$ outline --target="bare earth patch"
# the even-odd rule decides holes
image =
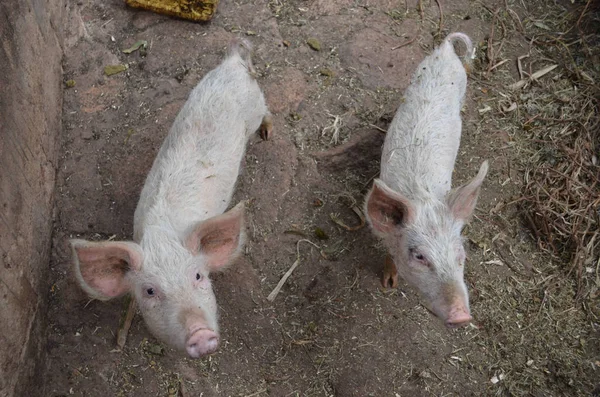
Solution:
[[[66,86],[63,115],[64,124],[54,236],[47,373],[41,386],[49,396],[370,396],[591,395],[600,386],[599,301],[599,173],[598,100],[599,63],[598,8],[591,2],[525,2],[304,0],[258,2],[222,0],[214,20],[201,25],[124,7],[124,2],[91,0],[68,6],[70,25],[64,66]],[[213,278],[221,315],[222,347],[216,354],[195,362],[157,344],[136,315],[124,350],[117,349],[116,335],[127,301],[90,302],[71,279],[67,237],[131,239],[133,214],[146,173],[174,118],[193,87],[205,73],[217,65],[231,36],[246,35],[254,44],[258,78],[274,116],[274,139],[263,143],[258,137],[250,142],[234,201],[248,200],[248,243],[244,256],[225,273]],[[378,170],[382,140],[415,66],[450,31],[464,31],[478,44],[477,60],[469,79],[462,140],[454,185],[469,179],[484,159],[492,161],[474,219],[465,231],[468,255],[466,274],[475,324],[461,330],[447,330],[421,306],[415,292],[402,283],[396,291],[379,287],[385,254],[366,227],[348,230],[362,222],[356,212]],[[273,301],[266,298],[296,260],[298,265]],[[122,52],[140,39],[148,42],[146,54]],[[106,77],[103,67],[127,63],[128,70]],[[555,66],[533,81],[531,74]]]

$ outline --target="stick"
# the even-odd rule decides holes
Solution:
[[[370,123],[369,126],[377,130],[382,133],[387,133],[387,130],[386,130],[375,125]],[[393,47],[392,51],[394,49]]]
[[[121,350],[125,345],[129,330],[136,312],[136,302],[134,298],[130,295],[126,298],[129,299],[127,311],[123,320],[122,321],[120,326],[117,332],[117,344]]]
[[[508,88],[512,90],[516,90],[522,88],[530,81],[534,81],[542,77],[553,70],[558,66],[556,63],[555,65],[551,65],[536,72],[532,74],[529,78],[520,80],[519,81],[508,86]]]
[[[279,293],[281,289],[287,280],[299,264],[300,260],[299,250],[299,246],[301,242],[307,242],[318,248],[321,248],[309,240],[305,239],[302,239],[297,242],[297,258],[296,260],[287,272],[286,272],[272,292],[268,295],[267,300],[273,302]]]
[[[519,56],[517,59],[517,64],[519,75],[521,79],[524,79],[524,76],[522,68],[521,60],[525,58],[529,57],[529,55],[522,55],[524,56]]]
[[[184,380],[185,379],[181,378],[179,380],[179,393],[181,397],[188,397],[189,395],[187,391],[187,388],[185,387]]]
[[[412,43],[416,40],[417,36],[416,34],[414,37],[406,42],[399,45],[391,48],[392,51],[403,47]]]
[[[493,18],[492,23],[490,29],[490,34],[488,38],[488,41],[487,56],[489,64],[488,69],[485,75],[489,75],[490,71],[490,69],[493,65],[495,62],[495,55],[493,47],[493,43],[495,30],[495,25],[498,15],[498,10],[496,10],[493,14]]]
[[[442,36],[441,35],[442,28],[443,24],[443,13],[441,4],[439,0],[435,0],[435,1],[437,4],[439,9],[440,17],[438,29],[438,37]]]
[[[354,226],[349,226],[347,225],[342,221],[334,214],[330,214],[330,217],[333,222],[340,226],[349,231],[356,231],[360,229],[365,226],[366,222],[366,220],[365,216],[362,212],[356,205],[352,205],[351,208],[354,212],[359,218],[360,219],[360,223],[358,225]]]

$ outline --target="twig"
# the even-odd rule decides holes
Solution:
[[[179,380],[179,395],[182,397],[188,397],[189,395],[187,391],[187,388],[185,387],[184,380],[185,379],[181,378]]]
[[[509,59],[505,59],[505,60],[499,62],[489,69],[490,72],[500,66],[504,64],[509,61]]]
[[[587,10],[587,9],[591,2],[591,0],[588,0],[585,6],[576,23],[575,26],[579,27],[579,25]]]
[[[380,173],[378,172],[368,179],[368,180],[363,186],[361,190],[361,192],[365,190],[365,188],[366,188],[370,185],[372,181],[378,177]]]
[[[443,19],[443,12],[441,4],[439,0],[435,0],[435,1],[437,4],[439,11],[440,15],[438,29],[438,37],[442,36],[441,35],[444,17]]]
[[[127,311],[123,320],[117,332],[117,344],[121,350],[124,348],[130,327],[136,311],[136,303],[135,298],[130,295],[126,298],[130,300],[129,301]]]
[[[411,39],[406,42],[399,45],[391,48],[392,51],[403,47],[408,45],[412,43],[416,40],[417,36],[417,34],[415,34],[415,36]]]
[[[521,80],[524,79],[524,74],[522,68],[521,60],[525,58],[529,57],[529,55],[522,55],[524,56],[519,56],[517,59],[517,66],[519,75]]]
[[[366,223],[366,219],[364,214],[363,213],[356,205],[352,205],[352,207],[351,207],[355,214],[359,217],[360,221],[360,223],[356,226],[348,226],[335,215],[334,214],[330,214],[330,218],[331,218],[333,222],[340,226],[349,231],[355,231],[360,229],[364,227]]]
[[[420,15],[421,21],[425,20],[424,19],[424,15],[422,3],[422,0],[418,0],[418,4]]]
[[[325,136],[329,131],[333,131],[332,136],[330,143],[332,143],[337,144],[339,140],[339,135],[342,122],[342,120],[341,116],[335,115],[328,113],[329,117],[330,117],[334,119],[332,125],[323,128],[321,136]]]
[[[384,129],[377,126],[373,124],[369,124],[369,126],[373,128],[378,130],[378,131],[383,133],[386,134],[387,132],[388,131]]]
[[[522,88],[530,81],[534,81],[542,77],[550,72],[555,69],[559,65],[555,64],[554,64],[540,70],[532,74],[529,78],[520,80],[519,81],[508,86],[508,88],[512,90],[516,90]]]
[[[286,272],[272,292],[268,295],[267,300],[273,302],[279,293],[281,289],[287,280],[299,264],[300,261],[299,246],[301,242],[305,242],[309,243],[317,248],[321,248],[311,241],[307,239],[302,239],[297,242],[297,258],[296,260],[287,272]]]
[[[498,18],[498,10],[493,12],[493,18],[490,29],[490,34],[488,38],[487,48],[488,68],[486,75],[489,75],[490,69],[493,65],[495,60],[495,55],[493,47],[493,43],[495,30],[496,21]]]
[[[262,389],[250,394],[246,395],[245,397],[253,397],[263,393],[267,392],[267,391],[266,387],[265,389]]]

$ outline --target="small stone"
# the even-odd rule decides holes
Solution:
[[[283,40],[282,43],[285,47],[290,47],[291,43],[287,40]]]
[[[85,140],[88,140],[93,138],[93,133],[91,130],[86,128],[81,131],[81,138]]]
[[[320,51],[321,49],[321,45],[320,41],[315,38],[309,38],[307,41],[307,45],[308,43],[309,47],[316,51]]]

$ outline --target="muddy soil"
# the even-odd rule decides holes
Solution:
[[[384,290],[380,285],[384,252],[367,227],[350,232],[332,221],[332,215],[351,225],[360,224],[351,206],[360,205],[378,169],[384,134],[413,71],[439,38],[451,31],[464,31],[478,43],[488,34],[490,22],[473,2],[461,0],[444,1],[442,35],[438,35],[439,10],[436,2],[423,1],[423,17],[416,3],[381,0],[239,1],[222,0],[211,23],[198,24],[127,8],[121,0],[84,0],[70,6],[64,80],[74,80],[75,86],[65,90],[62,148],[55,224],[47,372],[43,391],[50,396],[370,396],[481,395],[493,393],[485,339],[495,337],[488,325],[478,322],[489,301],[497,298],[477,288],[481,281],[502,283],[514,274],[505,266],[486,266],[492,237],[502,230],[525,262],[533,248],[517,221],[499,225],[489,221],[489,211],[500,201],[518,193],[506,157],[497,149],[505,145],[502,134],[480,125],[477,107],[484,86],[470,79],[464,115],[463,139],[456,168],[455,185],[472,178],[484,158],[492,162],[475,217],[466,231],[468,260],[466,272],[475,324],[464,329],[448,330],[421,305],[415,291],[402,282],[398,290]],[[135,317],[124,351],[116,348],[115,335],[125,307],[124,299],[107,302],[89,301],[70,276],[70,254],[65,240],[75,237],[94,239],[131,239],[133,214],[144,179],[173,119],[201,77],[220,62],[229,39],[238,34],[253,41],[258,79],[274,117],[274,138],[265,142],[255,136],[249,144],[233,203],[247,199],[248,239],[244,255],[225,273],[213,277],[221,315],[222,345],[217,354],[195,361],[160,345],[146,330],[140,315]],[[265,299],[295,260],[298,248],[300,263],[273,303]],[[148,40],[147,54],[120,52],[139,40]],[[111,76],[103,75],[105,65],[128,64],[127,71]],[[318,52],[306,43],[312,37],[321,44]]]

